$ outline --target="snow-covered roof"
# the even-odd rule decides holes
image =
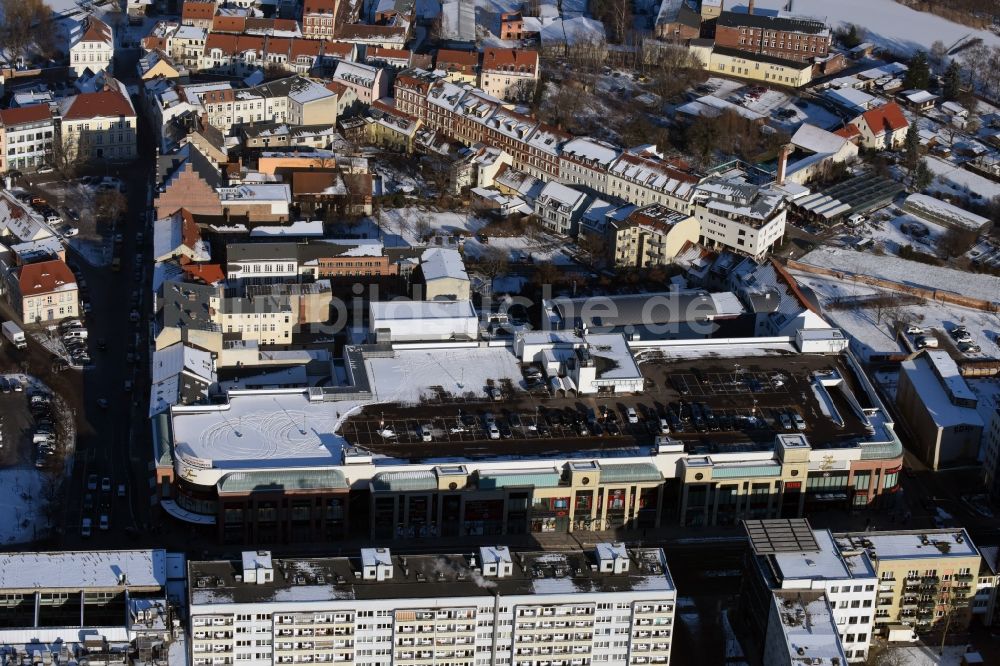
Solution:
[[[211,353],[207,351],[181,343],[176,343],[161,349],[154,351],[151,365],[152,381],[156,383],[183,372],[189,372],[209,382],[214,381],[215,375]]]
[[[860,90],[852,88],[841,88],[843,89],[831,90],[826,91],[825,96],[849,109],[854,109],[865,110],[871,107],[877,98]]]
[[[585,194],[573,188],[554,181],[551,181],[544,186],[539,196],[539,201],[543,202],[551,200],[556,202],[561,205],[567,206],[574,210],[586,198]]]
[[[581,160],[590,163],[594,163],[606,167],[617,158],[621,151],[618,147],[586,137],[578,137],[564,143],[561,150],[563,155]]]
[[[425,281],[441,279],[455,279],[468,281],[468,276],[460,254],[457,250],[445,248],[431,248],[424,251],[421,257],[421,267]]]
[[[306,391],[297,393],[259,391],[251,393],[230,395],[228,404],[207,406],[175,406],[171,412],[175,456],[183,466],[191,465],[199,469],[253,469],[330,466],[339,464],[342,459],[342,449],[346,442],[342,436],[335,434],[348,410],[358,403],[342,402],[335,406],[329,403],[311,401]]]
[[[322,220],[310,221],[304,220],[300,220],[284,225],[267,225],[254,227],[250,232],[250,237],[273,237],[277,236],[318,237],[322,237],[324,233]]]
[[[904,203],[904,208],[907,212],[931,221],[940,222],[945,221],[954,226],[960,226],[975,231],[979,231],[989,223],[989,219],[928,195],[917,193],[908,196]]]
[[[0,553],[0,590],[37,590],[58,589],[81,590],[123,588],[126,584],[133,588],[142,587],[161,588],[166,585],[166,553],[162,550],[108,550],[103,551],[25,552]]]
[[[910,103],[917,104],[932,102],[939,97],[925,90],[913,89],[904,91],[899,94],[907,99]]]
[[[476,312],[470,300],[441,301],[391,300],[393,301],[374,301],[370,303],[371,325],[373,329],[379,328],[378,322],[438,319],[476,319]]]
[[[832,154],[837,152],[848,142],[845,138],[810,124],[804,122],[791,138],[791,144],[813,153],[824,154]]]

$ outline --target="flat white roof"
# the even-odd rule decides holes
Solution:
[[[840,633],[826,598],[822,593],[810,593],[775,591],[774,596],[774,603],[786,643],[786,648],[789,659],[786,663],[806,663],[817,665],[830,666],[834,664],[846,664],[847,660],[840,639]]]
[[[260,391],[246,394],[232,394],[228,405],[173,407],[172,418],[175,452],[179,457],[196,459],[202,464],[224,469],[327,466],[340,464],[345,439],[336,433],[348,410],[357,404],[352,402],[310,402],[305,392]]]
[[[976,556],[980,554],[963,528],[946,531],[873,532],[845,535],[856,544],[864,540],[871,544],[867,547],[873,549],[879,559],[912,559],[916,558],[939,559],[945,557],[963,557]]]
[[[832,536],[828,530],[813,530],[813,534],[819,547],[819,551],[807,552],[785,552],[773,554],[774,561],[784,580],[820,579],[825,580],[848,579],[855,577],[841,556]],[[871,572],[872,578],[875,572]]]
[[[121,587],[125,584],[136,587],[165,587],[167,579],[165,550],[145,550],[74,551],[56,552],[0,553],[0,590],[29,589],[65,589],[114,588]]]
[[[370,303],[371,325],[373,329],[378,328],[377,322],[434,319],[476,319],[476,312],[470,300],[443,301],[391,300],[393,301],[374,301]]]

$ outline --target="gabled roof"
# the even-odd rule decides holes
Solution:
[[[63,260],[51,260],[32,264],[28,264],[22,267],[19,278],[19,286],[22,296],[30,296],[49,293],[66,288],[76,289],[76,283],[75,276]]]
[[[102,91],[90,93],[82,93],[66,100],[62,110],[62,120],[82,120],[103,117],[132,117],[136,115],[130,100],[119,89],[108,89]]]
[[[539,61],[538,52],[533,50],[519,49],[509,49],[487,48],[483,54],[483,71],[493,70],[510,71],[521,71],[533,74],[537,69]]]
[[[776,16],[772,15],[739,13],[730,11],[723,11],[717,19],[717,25],[724,27],[750,27],[771,30],[812,34],[818,34],[828,30],[825,24],[821,21],[810,17],[792,16]]]
[[[873,134],[877,135],[887,132],[892,132],[908,128],[909,124],[897,102],[892,101],[882,106],[874,108],[862,114],[862,118]]]
[[[189,279],[209,285],[216,285],[220,283],[225,279],[225,274],[220,264],[197,264],[189,263],[181,265],[181,269]]]
[[[86,24],[86,28],[82,36],[77,43],[86,42],[97,42],[112,45],[113,41],[112,30],[110,26],[95,16],[91,15],[87,20]]]

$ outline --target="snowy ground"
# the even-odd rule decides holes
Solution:
[[[517,387],[523,381],[517,359],[508,348],[495,348],[461,348],[448,351],[398,351],[395,358],[376,358],[367,360],[369,376],[378,393],[375,402],[394,402],[415,404],[432,395],[431,387],[440,387],[445,391],[459,397],[470,392],[481,398],[486,395],[487,379],[499,384],[503,379],[508,379]]]
[[[890,653],[899,659],[888,659],[885,663],[899,664],[899,666],[961,666],[962,658],[966,651],[966,645],[946,646],[943,655],[940,652],[940,646],[921,646],[893,647],[889,649]]]
[[[922,219],[918,219],[910,215],[893,213],[889,220],[879,219],[870,220],[855,228],[849,229],[836,239],[851,248],[859,239],[870,238],[887,253],[897,255],[903,246],[910,245],[916,250],[933,255],[937,254],[938,241],[947,231],[944,227]],[[910,230],[914,224],[921,225],[928,230],[927,236],[914,236]]]
[[[471,235],[476,233],[486,222],[472,214],[458,212],[436,211],[415,207],[382,210],[381,221],[386,246],[393,247],[419,246],[425,244],[418,240],[416,231],[424,222],[432,233],[449,236],[458,234]]]
[[[948,47],[970,35],[981,37],[987,46],[1000,46],[1000,36],[988,31],[977,31],[929,13],[918,12],[891,0],[794,0],[794,13],[824,19],[835,28],[850,23],[858,23],[865,31],[865,40],[896,52],[907,53],[920,49],[927,51],[936,40],[941,40]],[[781,10],[788,4],[787,0],[756,0],[756,10]],[[747,5],[746,0],[739,0],[731,7],[727,5],[727,9],[739,11]]]
[[[1000,277],[981,274],[971,274],[953,269],[933,266],[888,256],[881,256],[846,249],[823,247],[810,252],[798,260],[802,263],[855,274],[872,276],[903,284],[958,293],[966,296],[1000,303]],[[853,282],[848,278],[846,287],[853,288]]]
[[[0,546],[27,542],[42,537],[48,528],[45,512],[45,489],[49,481],[43,473],[31,468],[9,468],[0,470],[0,512],[5,518],[0,524]]]
[[[549,262],[558,265],[567,266],[575,263],[569,250],[572,246],[571,241],[547,234],[542,234],[535,238],[519,237],[489,237],[489,245],[484,245],[474,238],[467,240],[464,246],[466,257],[475,258],[481,256],[488,247],[499,248],[506,250],[511,261],[518,261],[523,258],[528,258],[537,263]]]
[[[977,198],[983,203],[990,201],[996,197],[1000,196],[1000,184],[966,170],[951,162],[935,157],[927,157],[925,161],[930,170],[935,176],[934,182],[929,189],[934,192],[939,192],[946,195],[950,194],[965,197]]]
[[[832,323],[854,339],[856,347],[867,353],[895,353],[905,350],[895,338],[892,323],[897,316],[902,320],[916,324],[925,329],[936,329],[945,332],[960,324],[967,327],[974,340],[982,349],[981,354],[966,354],[971,358],[996,356],[999,352],[996,341],[1000,335],[1000,315],[946,304],[928,301],[922,304],[902,306],[899,313],[884,313],[880,322],[877,310],[872,308],[856,307],[845,309],[825,309],[825,314]],[[885,293],[864,285],[793,271],[796,278],[800,283],[813,289],[824,306],[834,299],[864,296]]]

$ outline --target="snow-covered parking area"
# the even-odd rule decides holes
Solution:
[[[4,520],[0,521],[0,545],[18,544],[31,541],[45,536],[49,528],[45,512],[45,507],[47,503],[45,490],[50,480],[44,474],[34,468],[16,468],[0,469],[0,514],[4,515]]]
[[[840,299],[852,299],[891,294],[868,286],[797,271],[793,271],[796,280],[816,293],[830,321],[854,339],[854,348],[866,357],[871,354],[892,354],[906,351],[897,338],[893,326],[896,320],[919,326],[928,333],[939,332],[946,341],[941,348],[946,349],[951,342],[947,332],[960,324],[967,328],[974,342],[980,346],[982,352],[964,354],[969,358],[999,356],[1000,352],[997,342],[1000,337],[1000,315],[933,301],[884,309],[880,313],[877,307],[848,307],[841,309],[829,308],[830,303]]]

